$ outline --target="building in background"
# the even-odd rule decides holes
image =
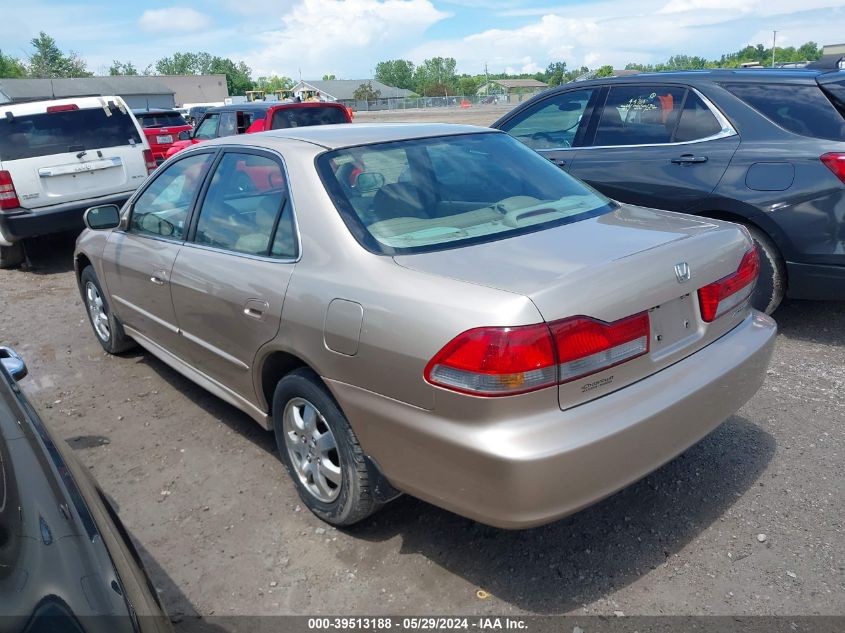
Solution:
[[[533,79],[498,79],[489,81],[484,83],[477,89],[476,94],[480,96],[495,96],[501,98],[506,99],[508,103],[517,103],[545,90],[549,87],[546,83]]]
[[[110,76],[79,78],[33,79],[0,79],[0,102],[21,102],[72,97],[114,95],[122,97],[129,107],[135,109],[180,107],[184,104],[207,103],[223,103],[228,96],[228,89],[225,75],[143,76]]]
[[[348,80],[325,80],[299,81],[293,88],[294,95],[303,99],[312,92],[319,92],[321,100],[341,102],[345,105],[352,106],[356,103],[354,96],[355,91],[363,84],[369,84],[374,92],[379,93],[379,99],[401,99],[416,96],[413,92],[409,90],[389,86],[373,79],[352,79]]]

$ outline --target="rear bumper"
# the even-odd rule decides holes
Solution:
[[[121,207],[128,199],[133,192],[123,193],[75,201],[32,210],[21,208],[9,211],[0,212],[0,244],[8,245],[30,237],[80,229],[84,226],[82,219],[85,210],[92,206],[108,204],[115,204]]]
[[[788,297],[796,299],[819,300],[845,300],[845,266],[810,264],[787,262],[788,288]]]
[[[700,440],[748,401],[762,385],[774,345],[776,325],[769,317],[755,313],[719,340],[687,358],[631,386],[566,411],[549,407],[541,411],[501,404],[512,413],[500,419],[445,420],[434,411],[423,410],[341,383],[327,380],[368,454],[375,460],[390,483],[398,489],[477,521],[504,528],[525,528],[548,523],[590,505],[650,473]]]

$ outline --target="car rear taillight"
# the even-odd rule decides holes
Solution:
[[[568,381],[604,370],[642,355],[648,352],[650,330],[648,313],[645,312],[609,323],[581,316],[568,319],[550,324],[555,343],[557,358],[559,365],[559,382],[563,383]]]
[[[150,149],[143,150],[143,154],[148,175],[153,173],[157,169],[157,165],[152,152]]]
[[[575,317],[551,323],[509,328],[495,327],[473,329],[461,334],[445,346],[428,364],[424,374],[427,382],[463,393],[481,396],[498,396],[519,394],[555,385],[604,370],[647,353],[649,346],[649,314],[645,312],[610,323],[582,316]]]
[[[820,159],[837,177],[841,181],[845,184],[845,153],[837,153],[827,153],[821,156]]]
[[[80,110],[77,104],[65,104],[63,105],[59,105],[51,106],[47,107],[46,112],[49,113],[55,113]]]
[[[756,248],[752,247],[743,257],[737,271],[717,281],[699,289],[698,294],[702,319],[706,322],[711,322],[742,303],[749,298],[753,291],[759,271],[759,256]]]
[[[0,172],[0,210],[11,210],[19,207],[20,205],[12,179],[10,172],[4,170]]]
[[[460,392],[483,396],[512,395],[554,385],[557,379],[556,363],[550,329],[544,324],[516,327],[491,327],[468,330],[449,342],[426,366],[424,376],[430,383]]]

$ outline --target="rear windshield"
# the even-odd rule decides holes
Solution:
[[[171,113],[136,113],[136,117],[143,128],[154,128],[167,127],[186,126],[187,123],[181,114],[176,111]]]
[[[369,145],[327,152],[318,157],[317,164],[322,179],[346,224],[361,244],[370,251],[386,255],[425,252],[502,239],[596,216],[615,208],[615,204],[508,135],[499,133],[479,133]]]
[[[845,140],[845,119],[828,98],[817,85],[772,85],[760,83],[744,83],[742,84],[723,84],[725,88],[771,120],[788,131],[805,136],[841,141]]]
[[[67,111],[0,118],[0,159],[5,160],[23,159],[63,153],[123,146],[133,143],[140,144],[141,140],[131,115],[116,109],[93,108]]]
[[[327,106],[322,107],[304,106],[298,107],[283,108],[276,111],[273,116],[271,129],[282,129],[308,126],[347,123],[345,110],[339,107]]]

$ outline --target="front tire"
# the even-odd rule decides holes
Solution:
[[[105,295],[102,290],[93,267],[89,265],[84,268],[80,276],[80,289],[88,317],[98,341],[106,352],[110,354],[117,354],[135,346],[134,341],[127,337],[120,323],[111,311]]]
[[[746,225],[759,254],[760,268],[758,280],[751,298],[751,303],[754,308],[768,314],[772,314],[780,304],[784,297],[786,290],[786,275],[785,266],[778,249],[769,237],[757,227]]]
[[[300,368],[288,374],[277,383],[273,399],[273,422],[278,450],[282,461],[295,486],[302,501],[317,517],[334,526],[348,526],[363,520],[382,506],[373,499],[374,476],[368,467],[366,458],[351,427],[336,402],[315,373],[308,368]]]

